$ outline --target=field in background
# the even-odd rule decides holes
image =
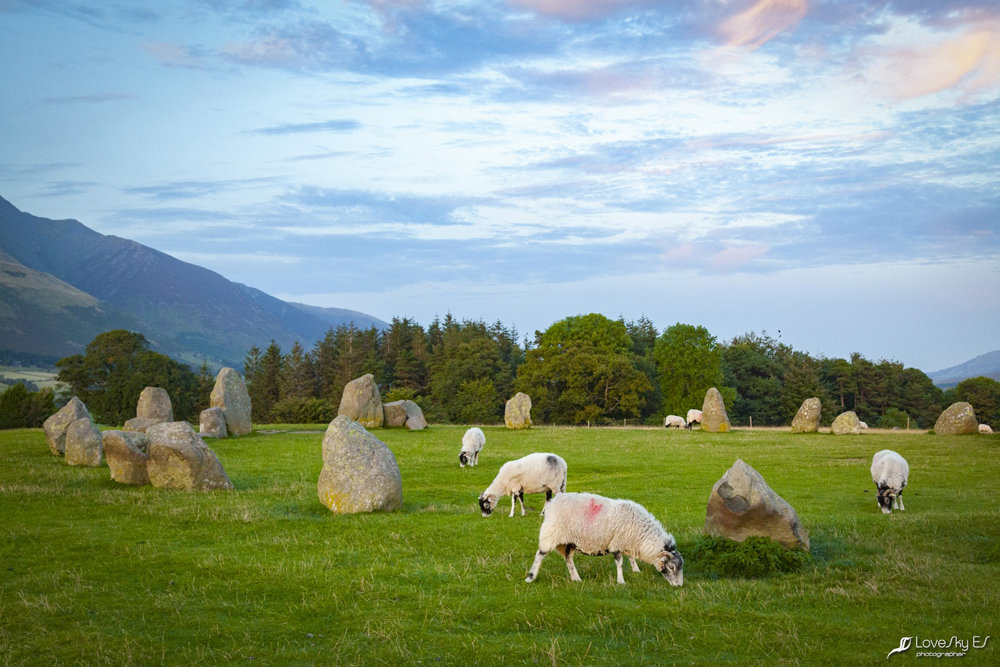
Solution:
[[[0,392],[2,392],[9,386],[8,382],[22,379],[34,383],[39,389],[48,388],[56,389],[59,384],[56,380],[57,371],[36,368],[24,366],[8,366],[0,365]]]
[[[658,429],[535,428],[524,433],[486,426],[487,443],[477,468],[459,469],[457,457],[464,426],[433,426],[425,431],[375,430],[394,452],[402,472],[405,510],[389,514],[335,516],[320,505],[316,493],[323,425],[269,425],[251,437],[210,442],[237,488],[232,492],[196,493],[121,486],[110,481],[107,468],[72,468],[50,455],[40,429],[0,433],[0,664],[176,664],[656,664],[683,662],[883,663],[902,638],[947,639],[999,634],[996,600],[1000,599],[1000,510],[994,500],[1000,464],[1000,436],[949,437],[881,432],[841,437],[760,430],[716,434]],[[504,461],[534,451],[556,451],[569,462],[569,489],[634,499],[650,509],[676,537],[682,554],[700,535],[710,488],[737,457],[749,462],[798,512],[813,542],[813,563],[798,573],[755,580],[710,578],[688,557],[683,588],[673,588],[648,565],[618,586],[612,557],[577,557],[582,583],[572,583],[558,554],[548,556],[534,585],[522,581],[536,549],[542,496],[527,496],[528,516],[508,518],[506,502],[490,518],[481,518],[475,501]],[[868,469],[874,451],[895,448],[911,463],[911,483],[904,496],[907,512],[879,513]],[[999,655],[992,638],[984,649],[970,649],[965,662],[995,665]],[[914,661],[915,646],[892,661]]]

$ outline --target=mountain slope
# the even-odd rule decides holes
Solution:
[[[989,377],[1000,381],[1000,350],[997,350],[978,356],[961,364],[927,374],[935,385],[944,388],[953,386],[967,378],[982,376]]]
[[[234,283],[208,269],[182,261],[131,240],[99,234],[74,220],[54,221],[24,213],[0,197],[0,248],[13,260],[39,274],[47,274],[95,300],[79,304],[87,313],[84,319],[97,324],[105,314],[113,321],[131,322],[130,329],[143,333],[157,350],[191,363],[206,359],[213,363],[240,366],[247,350],[253,345],[266,346],[272,338],[285,349],[298,341],[308,348],[331,326],[354,320],[358,326],[386,326],[379,319],[361,313],[337,323],[241,284]],[[41,292],[30,297],[26,291],[18,297],[7,293],[2,304],[21,302],[47,303]],[[47,332],[47,349],[57,349],[52,340],[54,321],[40,317],[32,326]],[[0,333],[0,348],[20,349],[25,340]]]

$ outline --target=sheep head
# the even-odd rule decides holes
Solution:
[[[877,500],[882,512],[885,514],[890,514],[892,510],[892,504],[899,492],[895,489],[890,487],[887,484],[884,483],[877,485]]]
[[[674,586],[679,586],[683,585],[683,558],[677,550],[675,548],[663,550],[659,553],[656,564],[658,569],[669,582]]]
[[[497,503],[497,496],[493,494],[484,494],[479,497],[479,505],[481,509],[483,517],[487,517],[491,514]]]

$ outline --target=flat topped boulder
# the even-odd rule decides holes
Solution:
[[[713,387],[707,391],[703,402],[702,413],[701,430],[709,432],[728,432],[731,428],[731,424],[726,411],[724,402],[721,394],[717,388]]]
[[[974,434],[978,432],[978,422],[971,404],[967,402],[956,402],[944,410],[936,421],[933,431],[939,435],[951,435]]]
[[[362,425],[367,428],[380,427],[384,424],[384,413],[380,393],[373,374],[368,373],[347,383],[344,388],[338,410],[338,416],[343,416]]]
[[[322,442],[322,453],[323,465],[317,485],[318,496],[323,505],[334,513],[354,513],[402,509],[402,487],[400,471],[392,451],[382,442],[357,422],[342,415],[334,419],[329,425]]]
[[[792,421],[791,430],[792,433],[809,433],[818,432],[821,414],[821,404],[820,399],[816,397],[805,399],[801,405],[798,411]]]
[[[831,432],[836,435],[854,435],[861,434],[862,430],[861,422],[855,412],[851,411],[847,411],[837,416],[831,425]]]
[[[751,536],[762,536],[771,538],[788,548],[809,549],[808,533],[802,525],[793,507],[770,488],[759,472],[741,460],[737,460],[713,487],[707,506],[705,526],[705,534],[741,541]]]
[[[120,483],[132,485],[149,485],[150,481],[147,470],[149,436],[144,433],[120,430],[109,430],[102,434],[104,453],[110,471],[111,479]]]
[[[233,489],[232,484],[215,454],[187,422],[166,422],[150,427],[145,433],[149,437],[147,470],[151,484],[156,487],[191,490]]]
[[[137,402],[136,417],[152,420],[156,422],[169,422],[174,421],[171,400],[167,391],[159,387],[145,387],[141,393]]]
[[[384,415],[383,426],[388,427],[405,427],[410,430],[421,430],[427,427],[427,422],[419,405],[411,400],[400,400],[384,404],[383,409]]]
[[[70,465],[79,465],[91,467],[99,467],[103,462],[103,451],[101,431],[94,425],[89,416],[73,421],[67,428],[65,435],[65,462]]]
[[[235,436],[249,435],[252,431],[251,412],[251,400],[243,379],[237,371],[228,367],[223,367],[218,374],[210,398],[210,406],[223,409],[228,434]]]
[[[530,428],[532,424],[530,413],[532,405],[530,397],[526,394],[522,392],[518,392],[506,402],[504,420],[507,428],[517,430]]]
[[[124,423],[122,430],[132,432],[145,433],[150,426],[160,423],[164,423],[165,420],[149,418],[150,417],[137,417],[128,420]]]
[[[58,411],[46,419],[43,425],[43,430],[52,455],[64,455],[66,431],[70,424],[80,419],[85,418],[89,419],[89,413],[83,403],[78,397],[74,396]]]

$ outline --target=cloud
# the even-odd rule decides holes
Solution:
[[[199,180],[181,181],[152,185],[123,188],[123,193],[146,196],[156,200],[190,199],[246,187],[274,182],[274,178],[268,177],[258,178],[237,179],[229,180]]]
[[[528,10],[540,15],[553,17],[566,21],[578,22],[598,20],[626,10],[658,5],[659,0],[507,0],[512,7]]]
[[[1000,20],[987,25],[977,25],[969,27],[957,34],[930,44],[891,50],[884,55],[881,69],[876,78],[886,85],[891,96],[900,100],[917,98],[952,89],[964,96],[972,97],[981,92],[995,90],[1000,84]]]
[[[80,95],[51,97],[41,98],[43,103],[49,105],[78,104],[102,104],[110,102],[114,102],[137,99],[136,95],[131,94],[106,92],[107,93],[99,93]]]
[[[357,129],[362,126],[358,121],[346,119],[331,120],[305,123],[289,123],[252,130],[254,134],[270,135],[282,135],[318,132],[345,132]]]
[[[718,29],[725,38],[727,47],[744,50],[755,50],[779,34],[797,25],[807,12],[808,6],[805,0],[760,0],[750,8],[725,20]]]

